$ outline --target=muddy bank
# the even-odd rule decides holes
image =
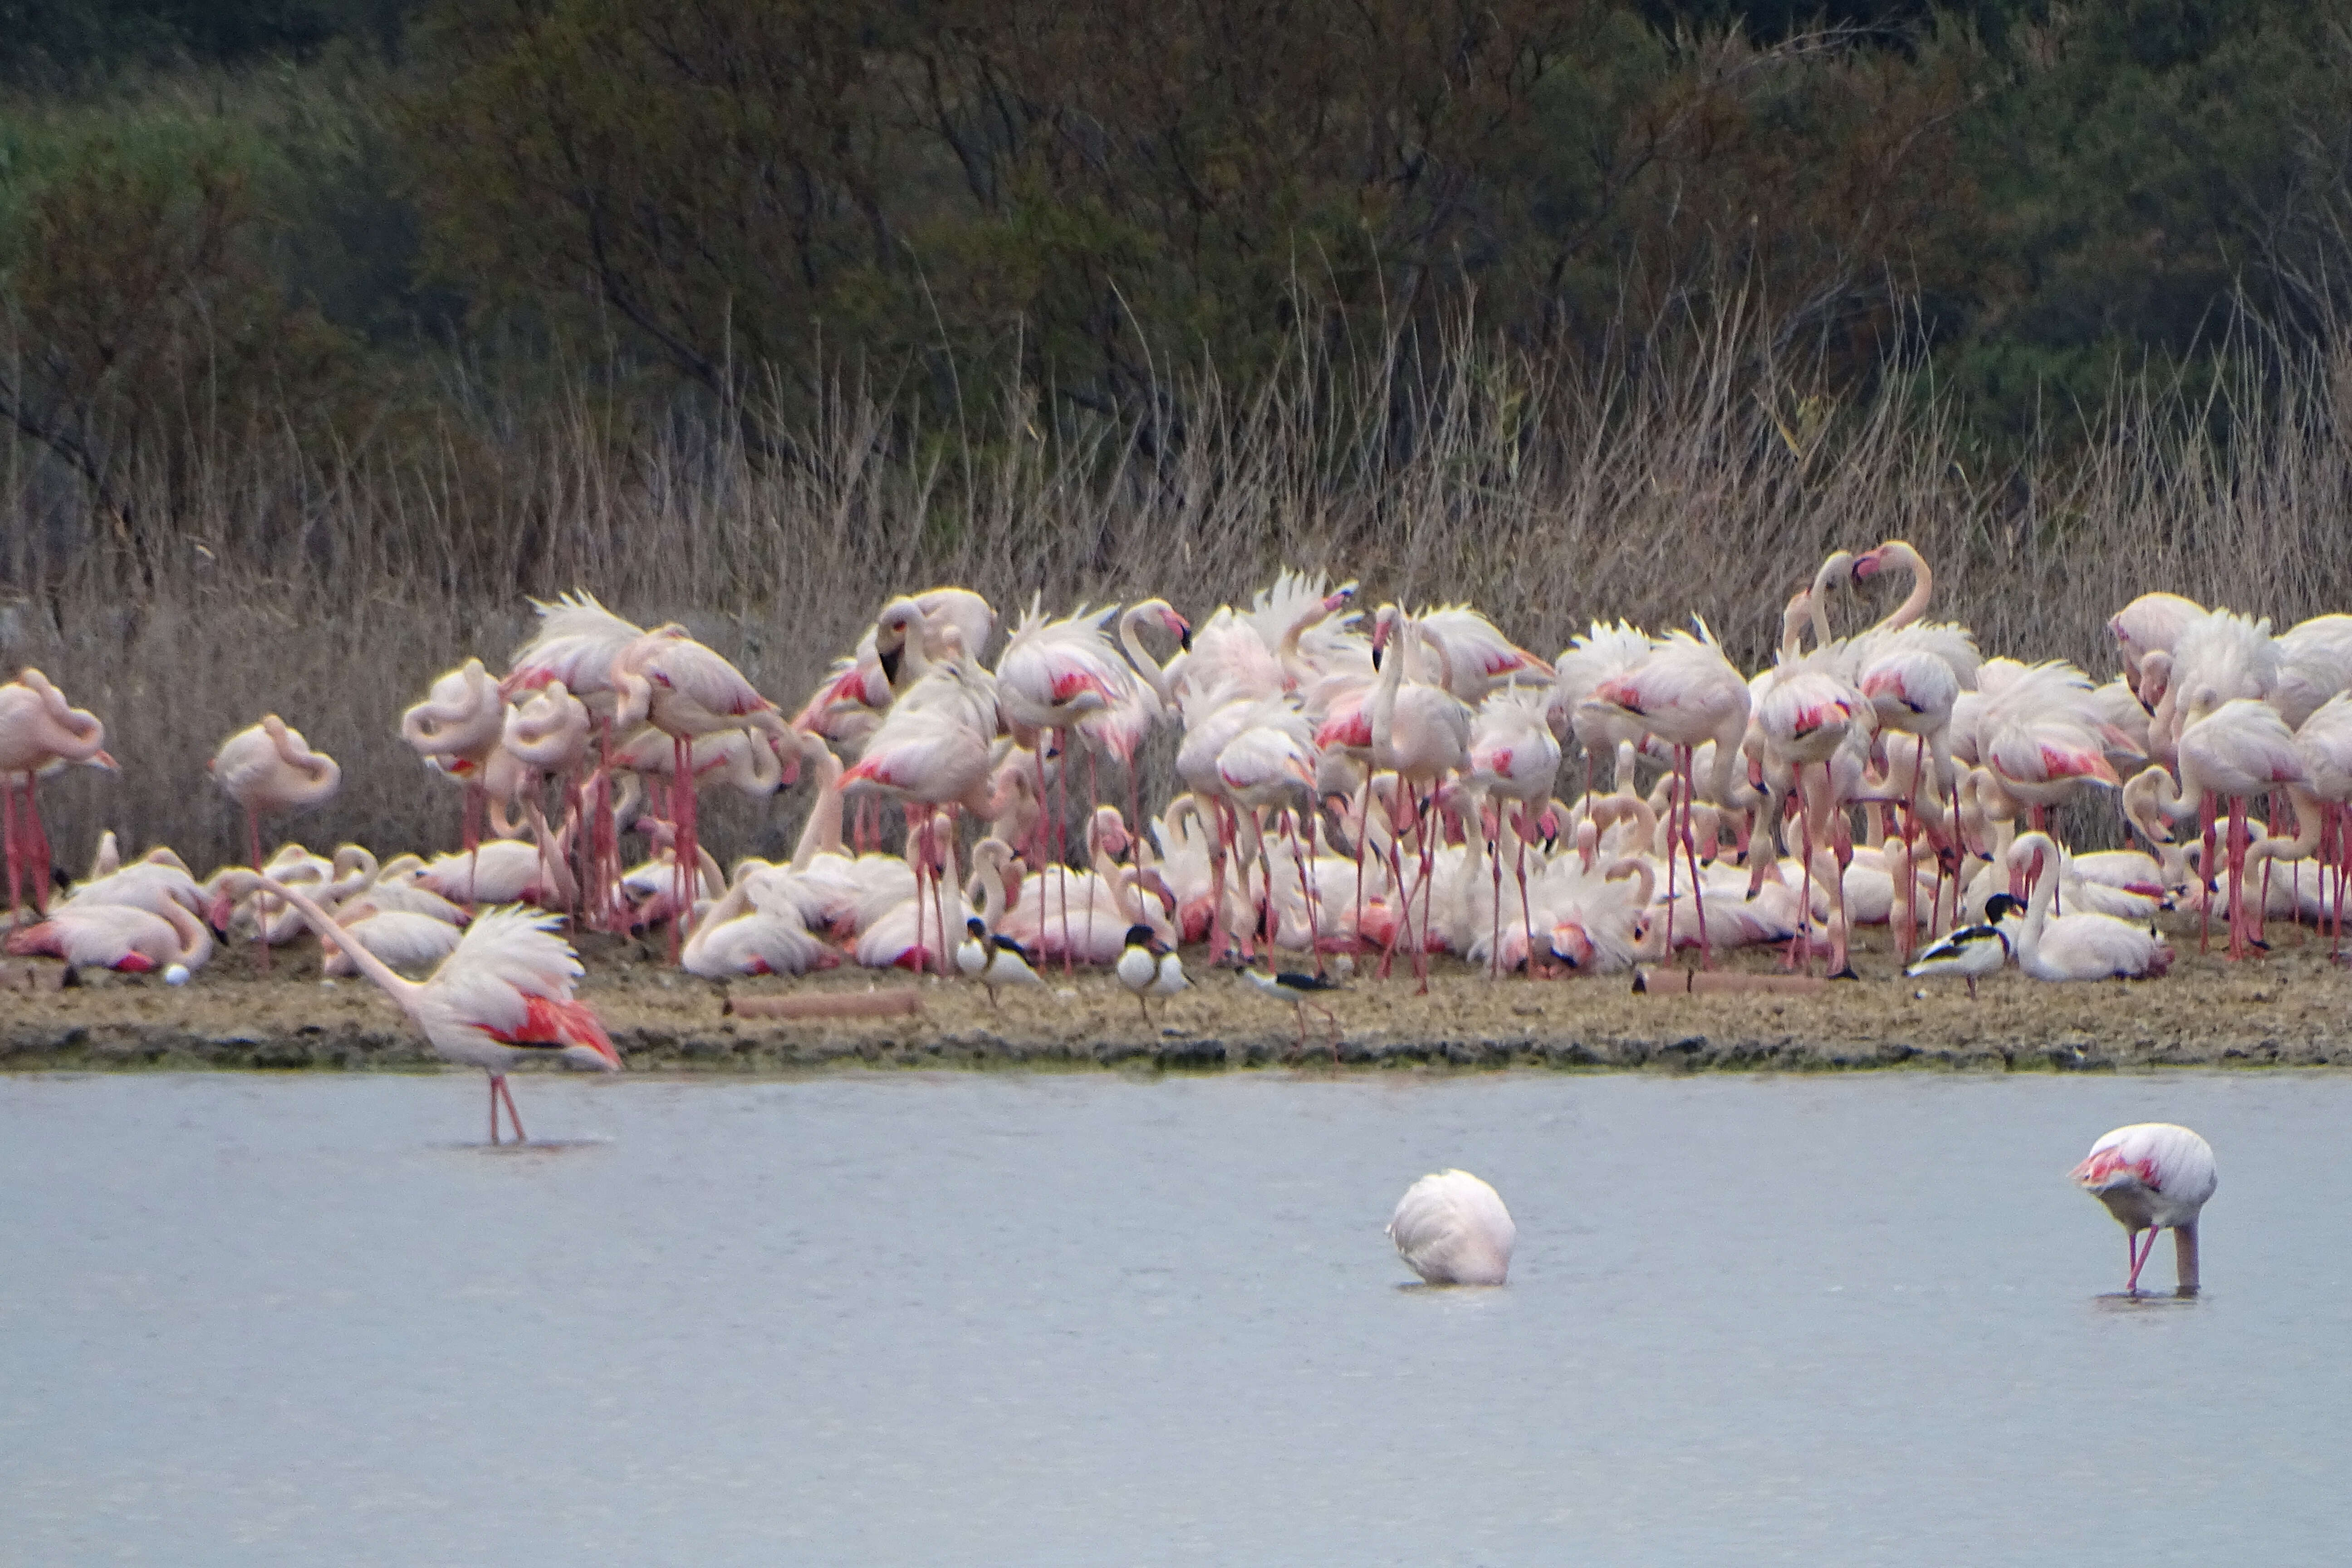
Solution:
[[[1811,996],[1635,995],[1626,976],[1492,982],[1459,964],[1440,962],[1430,996],[1416,997],[1410,979],[1355,979],[1330,1001],[1345,1031],[1335,1054],[1341,1066],[1715,1070],[1833,1070],[1895,1067],[1976,1070],[2091,1070],[2179,1066],[2352,1066],[2352,973],[2328,961],[2325,942],[2274,926],[2270,954],[2237,966],[2198,953],[2195,923],[2176,921],[2170,935],[2181,959],[2165,981],[2048,986],[2010,973],[1986,984],[1973,1004],[1959,984],[1903,982],[1880,931],[1856,949],[1861,979]],[[785,1071],[845,1067],[1200,1069],[1332,1063],[1328,1032],[1314,1026],[1302,1054],[1290,1008],[1264,999],[1229,973],[1194,973],[1194,990],[1156,1010],[1151,1027],[1108,975],[1059,976],[992,1009],[977,986],[838,969],[801,982],[766,979],[714,984],[666,969],[640,944],[591,939],[583,995],[597,1006],[633,1070]],[[225,954],[182,989],[151,977],[93,976],[58,990],[16,963],[17,986],[0,989],[0,1069],[260,1068],[419,1069],[434,1059],[388,1001],[362,981],[322,983],[309,943],[279,951],[272,976],[258,975],[243,952]],[[727,996],[915,988],[922,1007],[914,1016],[776,1021],[729,1014]],[[1746,953],[1731,968],[1777,973],[1774,955]]]

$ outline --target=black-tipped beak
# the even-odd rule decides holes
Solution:
[[[878,652],[878,661],[887,681],[895,685],[903,655],[903,646]]]
[[[1375,644],[1371,649],[1370,657],[1373,668],[1377,671],[1381,668],[1383,650],[1379,645]]]

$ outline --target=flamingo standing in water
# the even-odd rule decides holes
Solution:
[[[225,791],[247,811],[252,866],[261,868],[259,817],[265,812],[298,810],[323,803],[333,796],[340,785],[340,767],[331,756],[312,750],[300,734],[274,713],[224,740],[206,767]],[[262,942],[258,959],[264,973],[269,969],[269,945]],[[267,901],[256,907],[267,927]]]
[[[2178,1294],[2191,1297],[2200,1289],[2198,1224],[2201,1209],[2219,1185],[2213,1152],[2205,1139],[2185,1127],[2168,1123],[2139,1123],[2118,1128],[2102,1136],[2070,1174],[2073,1181],[2102,1202],[2126,1231],[2129,1263],[2126,1292],[2137,1294],[2137,1282],[2161,1230],[2170,1227],[2175,1233]]]
[[[92,713],[71,707],[59,690],[37,669],[26,667],[16,681],[0,686],[0,818],[9,884],[10,923],[15,924],[20,902],[20,878],[28,869],[33,875],[33,900],[37,911],[46,913],[51,870],[50,848],[39,820],[35,791],[38,774],[59,763],[88,763],[112,772],[113,761],[103,750],[104,726]],[[24,817],[18,822],[16,797],[20,787],[24,795]]]
[[[1397,1205],[1387,1230],[1402,1259],[1429,1285],[1504,1285],[1516,1241],[1516,1227],[1496,1191],[1485,1181],[1457,1168],[1423,1176],[1412,1185]]]
[[[551,932],[560,917],[530,908],[505,907],[477,916],[448,957],[422,983],[404,978],[359,942],[343,942],[341,950],[424,1032],[436,1053],[445,1059],[483,1068],[490,1080],[490,1142],[499,1142],[499,1110],[502,1100],[518,1143],[527,1141],[505,1077],[518,1063],[537,1058],[611,1072],[622,1068],[622,1060],[594,1010],[574,998],[574,984],[583,972],[571,945]],[[323,942],[343,935],[325,910],[298,890],[255,873],[237,872],[228,879],[227,892],[264,889],[291,903]]]

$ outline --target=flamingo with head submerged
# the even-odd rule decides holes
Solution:
[[[2177,1293],[2193,1297],[2200,1289],[2198,1226],[2202,1208],[2219,1185],[2213,1152],[2206,1140],[2185,1127],[2168,1123],[2139,1123],[2116,1129],[2101,1137],[2070,1175],[2082,1188],[2099,1199],[2126,1231],[2129,1263],[2126,1291],[2137,1294],[2137,1282],[2161,1230],[2170,1228],[2176,1237]]]

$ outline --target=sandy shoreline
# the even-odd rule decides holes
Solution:
[[[1629,975],[1492,982],[1457,963],[1441,963],[1429,997],[1414,997],[1410,979],[1355,980],[1332,1003],[1346,1031],[1337,1057],[1343,1067],[1690,1070],[1834,1070],[1894,1068],[1995,1071],[2114,1069],[2186,1066],[2352,1066],[2352,973],[2329,962],[2325,942],[2273,925],[2270,954],[2237,966],[2198,952],[2194,921],[2169,921],[2179,961],[2165,981],[2048,986],[2008,973],[1971,1005],[1960,984],[1902,982],[1878,931],[1856,947],[1861,979],[1812,996],[1647,996],[1632,994]],[[1133,1001],[1107,975],[1051,976],[1046,991],[1010,996],[993,1012],[977,986],[843,969],[799,981],[760,979],[717,985],[661,967],[640,944],[591,938],[583,994],[598,1007],[632,1070],[770,1072],[853,1067],[1200,1070],[1332,1063],[1321,1033],[1302,1057],[1289,1008],[1265,1001],[1228,973],[1203,973],[1146,1029]],[[67,989],[23,988],[28,966],[13,966],[20,988],[0,989],[0,1070],[422,1068],[434,1061],[422,1040],[363,980],[321,984],[310,943],[278,951],[274,976],[259,976],[242,950],[226,954],[177,991],[151,977],[97,975]],[[914,1017],[778,1021],[728,1016],[725,995],[916,987],[923,1010]],[[1776,956],[1748,952],[1733,967],[1775,973]]]

